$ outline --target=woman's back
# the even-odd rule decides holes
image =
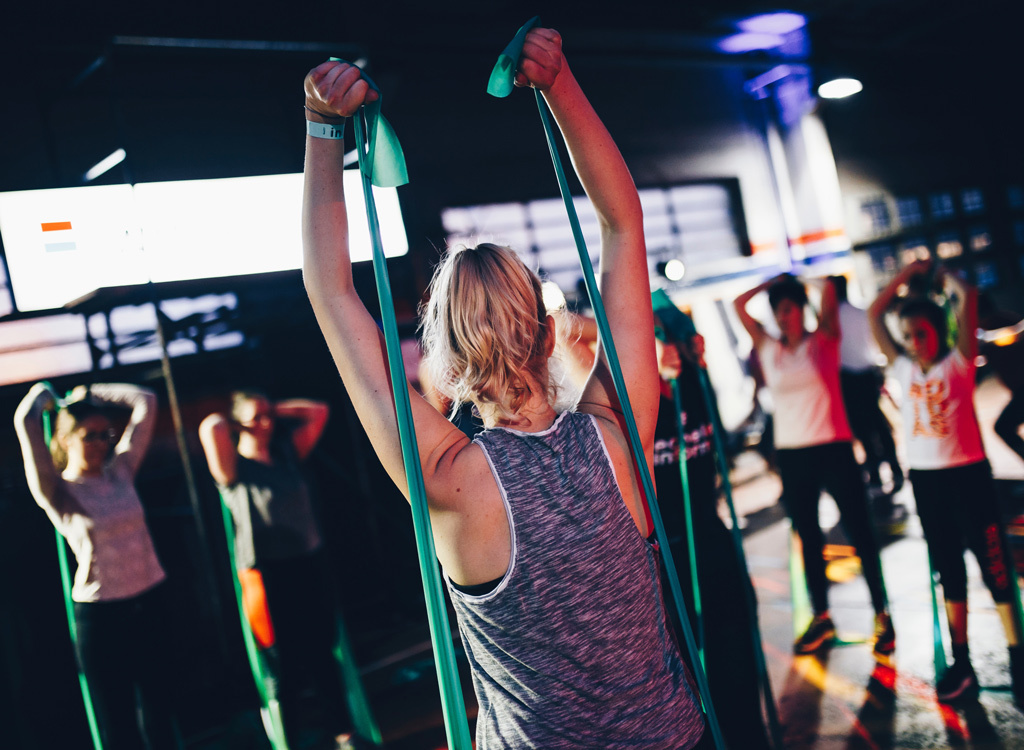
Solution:
[[[488,594],[473,597],[451,588],[481,707],[478,719],[478,747],[604,747],[687,748],[700,738],[702,721],[681,660],[666,627],[655,552],[639,533],[622,499],[604,441],[593,415],[565,412],[548,430],[531,434],[498,427],[477,436],[501,490],[512,531],[512,562],[502,581]]]

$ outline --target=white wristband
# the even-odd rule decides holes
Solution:
[[[345,122],[343,119],[340,124],[319,123],[308,120],[306,121],[307,127],[307,135],[317,138],[336,140],[342,140],[344,137],[344,130]]]

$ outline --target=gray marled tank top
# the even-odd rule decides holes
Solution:
[[[661,750],[687,750],[699,741],[704,723],[678,652],[667,630],[655,553],[637,530],[620,493],[609,456],[593,416],[566,411],[546,432],[528,433],[496,428],[478,435],[475,442],[483,448],[504,499],[512,532],[512,558],[509,570],[495,589],[484,596],[469,596],[449,586],[478,699],[477,750],[495,750],[499,748],[580,749],[657,748]]]

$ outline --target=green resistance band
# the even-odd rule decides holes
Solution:
[[[802,555],[802,541],[791,524],[789,539],[789,568],[791,587],[792,618],[795,637],[799,637],[806,630],[813,618],[813,614],[808,594]]]
[[[246,653],[261,703],[261,714],[266,732],[273,750],[289,750],[284,730],[280,705],[276,695],[276,688],[273,679],[268,676],[268,668],[258,648],[245,611],[242,596],[241,584],[237,574],[234,551],[235,545],[234,520],[222,494],[221,505],[224,528],[227,542],[230,570]]]
[[[698,374],[705,405],[713,421],[713,444],[720,477],[731,520],[731,536],[735,552],[740,563],[740,569],[747,572],[744,588],[748,609],[751,615],[751,635],[764,702],[773,744],[776,750],[783,750],[784,746],[783,735],[763,648],[763,642],[759,624],[756,594],[750,576],[742,539],[742,533],[733,498],[729,469],[723,442],[723,429],[707,373],[702,367],[698,367]],[[806,587],[804,587],[804,599],[806,603]]]
[[[683,493],[690,571],[691,585],[694,602],[694,613],[697,625],[696,630],[696,643],[702,665],[707,668],[705,657],[705,628],[700,587],[697,568],[696,543],[693,524],[692,501],[686,456],[685,428],[682,419],[683,405],[678,379],[672,379],[670,384],[672,390],[675,409],[675,417],[678,439],[678,462]]]
[[[929,577],[932,613],[933,635],[933,657],[936,683],[944,676],[948,668],[945,651],[938,600],[938,588],[939,584],[938,575],[933,567],[930,551],[928,555],[929,567]]]
[[[70,637],[76,653],[76,667],[89,729],[95,750],[102,750],[103,745],[87,679],[77,658],[78,646],[77,624],[74,613],[74,605],[71,597],[72,581],[69,569],[66,542],[59,530],[55,531],[58,560]],[[52,439],[53,428],[50,410],[43,413],[43,428],[45,442],[49,445]],[[44,383],[53,396],[58,409],[64,408],[66,402],[58,397],[49,383]]]
[[[404,465],[408,484],[420,569],[427,606],[428,621],[435,658],[448,745],[451,750],[471,750],[472,746],[441,580],[439,574],[415,432],[409,392],[401,350],[393,301],[372,186],[396,187],[408,181],[404,158],[394,132],[380,113],[382,98],[364,105],[353,121],[372,250],[372,259],[382,321]],[[380,97],[380,90],[364,72],[364,78]]]
[[[539,90],[534,91],[549,150],[580,258],[585,284],[598,326],[600,341],[606,355],[616,392],[626,420],[627,432],[662,554],[664,558],[667,575],[700,694],[716,746],[720,750],[725,750],[725,745],[711,699],[706,676],[683,603],[682,593],[671,550],[658,506],[653,484],[640,440],[600,293],[561,162],[545,102]],[[501,96],[502,92],[510,93],[514,85],[514,75],[527,32],[538,23],[538,17],[534,17],[523,26],[502,53],[492,71],[487,89],[492,95]]]
[[[359,736],[379,747],[383,744],[382,735],[371,708],[365,691],[340,609],[336,609],[335,616],[337,633],[333,653],[340,670],[346,693],[346,701],[352,717],[354,729]]]

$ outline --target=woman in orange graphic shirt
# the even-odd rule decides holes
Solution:
[[[1014,590],[1010,578],[1014,573],[1007,549],[990,466],[985,454],[974,406],[977,311],[977,290],[939,267],[936,272],[955,308],[957,329],[955,345],[949,340],[947,311],[925,295],[909,295],[899,303],[898,314],[903,344],[898,343],[885,324],[886,312],[895,301],[902,286],[911,287],[931,270],[931,261],[918,261],[904,268],[879,295],[868,311],[873,332],[904,392],[901,408],[909,474],[932,562],[939,573],[945,597],[954,661],[945,675],[937,675],[936,693],[941,702],[976,697],[979,686],[970,661],[967,636],[967,583],[964,552],[967,547],[975,554],[1002,620],[1009,646],[1014,695],[1019,702],[1024,696],[1024,650],[1013,602]]]

